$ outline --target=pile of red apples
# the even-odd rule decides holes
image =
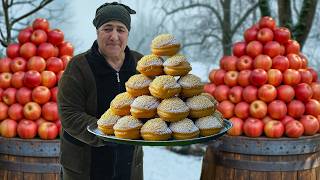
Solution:
[[[65,68],[73,55],[73,47],[70,42],[64,41],[64,33],[58,29],[51,29],[48,21],[42,18],[38,18],[33,21],[32,26],[26,28],[20,31],[18,35],[18,43],[9,44],[6,50],[6,57],[0,58],[0,135],[7,138],[17,137],[28,139],[40,137],[42,139],[55,139],[59,134],[61,123],[58,114],[57,102],[58,82],[62,75]]]
[[[270,17],[262,17],[258,23],[244,31],[244,41],[240,42],[236,42],[233,46],[233,56],[223,56],[220,61],[220,69],[214,69],[210,72],[209,77],[210,83],[205,85],[205,91],[213,95],[219,103],[217,108],[223,114],[224,118],[228,119],[232,122],[233,126],[228,132],[229,135],[239,136],[243,134],[249,137],[257,137],[264,136],[272,138],[288,137],[297,138],[304,135],[311,136],[319,132],[320,110],[320,84],[317,80],[317,74],[316,70],[308,66],[308,59],[300,50],[300,44],[291,38],[291,33],[286,27],[277,27],[274,19]]]

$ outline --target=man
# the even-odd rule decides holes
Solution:
[[[143,179],[142,160],[142,148],[134,146],[106,143],[87,131],[86,129],[89,124],[96,123],[98,119],[109,107],[111,100],[118,94],[125,91],[125,83],[130,77],[136,73],[136,61],[140,59],[143,55],[131,50],[127,46],[128,36],[130,29],[131,19],[130,15],[136,12],[127,6],[119,3],[114,2],[104,4],[97,9],[93,23],[96,28],[97,35],[97,39],[89,50],[72,58],[59,82],[58,105],[63,131],[61,139],[61,149],[60,162],[63,168],[63,180],[73,179],[78,180],[82,179],[87,180],[92,179],[96,180],[111,179]]]

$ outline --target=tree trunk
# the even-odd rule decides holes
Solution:
[[[261,13],[262,18],[264,16],[271,16],[270,6],[269,5],[268,0],[259,0],[259,6]]]
[[[223,48],[223,54],[226,55],[231,55],[232,40],[231,35],[231,17],[230,19],[231,13],[231,7],[230,9],[231,4],[231,0],[226,0],[224,1],[220,1],[222,2],[223,12],[223,25],[222,30],[223,36],[222,40]]]
[[[301,50],[307,38],[313,23],[313,21],[316,11],[318,0],[304,0],[303,3],[298,19],[298,21],[293,30],[293,35],[294,39],[298,41],[300,44],[301,48]]]
[[[293,29],[292,18],[291,5],[291,1],[289,0],[278,0],[278,8],[279,22],[280,26],[283,26],[289,28],[291,32]]]

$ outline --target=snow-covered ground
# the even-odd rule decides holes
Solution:
[[[162,147],[155,147],[143,146],[144,156],[144,180],[177,180],[181,179],[186,180],[199,180],[200,178],[202,162],[202,157],[192,156],[180,155],[170,151]]]

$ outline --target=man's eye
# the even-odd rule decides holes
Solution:
[[[123,29],[118,29],[118,32],[125,32],[125,30]]]
[[[106,32],[111,32],[113,30],[111,28],[107,28],[107,29],[102,30]]]

